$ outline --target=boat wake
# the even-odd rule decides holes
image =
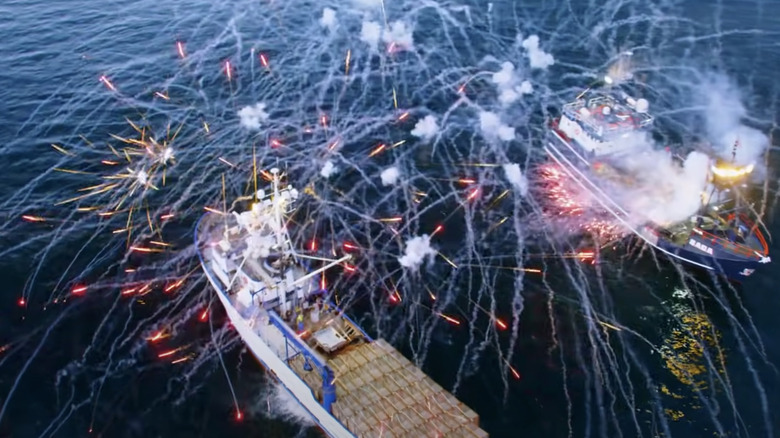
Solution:
[[[249,410],[249,414],[261,415],[299,425],[304,428],[312,428],[318,426],[313,418],[289,392],[281,383],[273,381],[266,384],[258,395],[254,408]]]

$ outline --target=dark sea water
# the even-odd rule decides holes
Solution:
[[[222,2],[182,1],[5,0],[0,5],[0,400],[0,437],[319,436],[309,421],[280,407],[294,404],[269,383],[260,365],[239,346],[199,272],[189,238],[203,207],[220,205],[223,173],[229,194],[246,193],[254,145],[262,168],[278,162],[323,195],[301,240],[356,241],[365,249],[357,277],[328,276],[348,311],[372,334],[384,336],[480,415],[482,427],[494,437],[708,437],[780,437],[780,270],[775,262],[743,283],[732,285],[673,263],[634,244],[618,245],[593,266],[570,257],[579,239],[562,237],[541,213],[531,169],[544,161],[540,148],[546,110],[568,100],[607,68],[621,50],[632,49],[660,99],[652,103],[661,125],[703,136],[701,86],[710,75],[728,78],[747,110],[743,122],[772,137],[770,153],[760,155],[764,180],[752,195],[772,237],[780,233],[776,212],[780,87],[780,0],[445,2],[384,1],[387,21],[404,20],[414,31],[414,52],[371,55],[360,37],[362,20],[384,21],[379,3],[368,1],[321,2],[266,0]],[[126,226],[126,218],[101,220],[57,202],[79,195],[77,189],[101,183],[102,160],[124,160],[105,147],[134,134],[127,121],[145,120],[165,139],[182,126],[164,189],[142,196],[127,182],[78,206],[135,205],[133,245],[143,246],[161,238],[177,248],[161,254],[127,254],[126,234],[111,232]],[[528,198],[513,194],[497,208],[460,208],[450,192],[469,193],[451,179],[475,177],[488,182],[480,189],[493,197],[509,186],[488,170],[462,167],[461,162],[520,163],[533,186]],[[455,272],[439,256],[423,274],[402,274],[398,241],[365,218],[404,216],[403,238],[430,232],[437,223],[447,221],[436,247],[461,267]],[[431,113],[449,126],[436,148],[415,141],[394,117],[392,91],[416,121]],[[533,84],[534,93],[509,109],[500,107],[491,77],[506,60]],[[477,109],[497,111],[518,135],[497,147],[481,137]],[[540,46],[556,60],[547,70],[531,70],[516,35],[539,35]],[[239,125],[239,109],[265,101],[271,126],[251,133]],[[343,172],[330,183],[320,183],[324,146],[337,137],[344,145],[335,163]],[[398,164],[409,187],[388,188],[378,183],[380,170]],[[139,297],[122,297],[127,281],[155,282],[155,292]],[[177,215],[156,238],[142,237],[147,224],[171,211]],[[369,160],[367,152],[389,140],[408,139],[409,144]],[[340,25],[331,32],[319,23],[325,7],[333,8]],[[441,200],[415,208],[411,186]],[[329,114],[329,132],[303,133],[302,125],[317,127],[321,113]],[[468,80],[468,102],[455,109],[456,88]],[[342,85],[346,52],[350,50],[352,83]],[[159,345],[144,340],[163,328],[172,335]],[[157,356],[173,349],[187,362],[173,364]],[[276,152],[265,146],[276,138],[289,139],[290,146]],[[404,303],[388,304],[388,290],[398,285]],[[172,295],[161,290],[184,277],[184,286]],[[511,328],[497,331],[489,315],[502,318]],[[496,267],[544,269],[544,276]],[[438,313],[457,316],[461,325],[446,324]],[[502,216],[511,219],[497,231],[486,233]],[[43,223],[24,222],[22,214],[47,218]],[[780,246],[772,239],[769,250],[780,260]],[[111,91],[100,81],[103,76],[119,90]],[[246,416],[235,420],[235,401]],[[232,64],[230,81],[224,74],[226,60]],[[50,144],[61,145],[70,155],[59,154]],[[184,60],[177,53],[177,42],[183,42]],[[94,174],[63,173],[55,167]],[[233,171],[218,160],[238,163]],[[208,308],[208,323],[197,321]]]

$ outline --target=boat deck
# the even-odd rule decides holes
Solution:
[[[358,437],[466,437],[475,438],[489,436],[486,432],[480,429],[478,415],[432,380],[388,343],[381,339],[373,342],[351,345],[327,362],[336,375],[337,401],[333,406],[333,414]],[[291,362],[292,367],[318,395],[321,387],[321,378],[318,373],[303,370],[303,357],[295,357]]]

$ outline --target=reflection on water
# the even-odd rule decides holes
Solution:
[[[666,335],[660,349],[665,366],[677,380],[693,393],[707,389],[710,372],[714,369],[721,375],[725,374],[725,355],[719,344],[721,334],[714,327],[707,315],[698,312],[689,305],[691,296],[690,290],[678,289],[673,292],[673,299],[665,303],[674,315],[673,325]],[[662,385],[660,389],[663,394],[676,399],[682,399],[685,397],[670,390],[666,385]],[[682,411],[666,408],[666,413],[674,420],[678,420],[685,415]],[[693,404],[694,410],[699,407]]]

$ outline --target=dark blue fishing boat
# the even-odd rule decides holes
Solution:
[[[640,157],[651,147],[647,142],[635,141],[637,136],[649,134],[653,121],[647,100],[630,96],[630,87],[615,85],[610,77],[605,77],[601,86],[587,89],[573,101],[564,105],[560,117],[553,121],[545,147],[546,153],[580,186],[592,195],[594,199],[622,225],[650,245],[673,259],[737,280],[747,277],[771,262],[768,246],[756,214],[746,202],[740,191],[753,171],[753,165],[738,166],[732,161],[706,156],[708,170],[698,211],[685,220],[668,223],[659,223],[645,219],[627,207],[627,202],[614,195],[616,185],[631,185],[633,177],[632,173],[620,169],[619,162],[627,156]],[[664,201],[656,201],[662,207]]]

